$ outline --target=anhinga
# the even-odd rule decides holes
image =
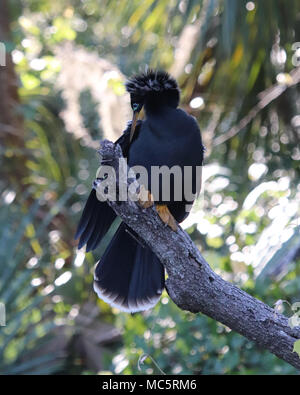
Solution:
[[[116,141],[121,147],[130,167],[138,165],[143,166],[147,169],[149,176],[147,188],[152,193],[150,176],[152,166],[178,166],[182,169],[186,166],[190,166],[192,170],[191,182],[194,194],[200,192],[196,169],[203,164],[203,148],[200,131],[195,119],[184,111],[178,108],[180,94],[177,83],[169,74],[163,71],[148,70],[148,72],[134,76],[127,81],[126,88],[130,94],[133,119],[121,137]],[[157,257],[132,229],[122,222],[117,230],[95,270],[94,288],[99,297],[111,305],[127,312],[135,312],[145,310],[154,306],[159,299],[164,287],[165,275],[163,266]],[[95,249],[116,217],[115,213],[107,203],[98,200],[93,188],[87,201],[81,217],[75,238],[80,238],[78,249],[85,245],[87,252]],[[164,185],[160,181],[159,186],[159,195],[153,197],[156,210],[163,221],[176,231],[176,221],[181,222],[186,218],[193,200],[186,201],[184,197],[178,202],[171,191],[170,197],[166,202],[162,198],[162,192]],[[146,119],[137,121],[139,113],[144,106]]]

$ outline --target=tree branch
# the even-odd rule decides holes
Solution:
[[[157,256],[165,267],[168,274],[166,285],[169,296],[179,308],[195,313],[200,312],[220,322],[271,352],[300,370],[300,358],[293,350],[293,345],[300,337],[300,328],[291,328],[286,317],[278,313],[272,308],[231,284],[225,281],[213,271],[185,231],[180,226],[176,233],[164,225],[153,207],[144,209],[137,203],[129,199],[121,202],[108,201],[109,205],[113,208],[117,215],[145,241]],[[106,140],[101,143],[100,153],[105,163],[109,163],[114,169],[118,178],[118,170],[119,160],[122,156],[121,147]]]

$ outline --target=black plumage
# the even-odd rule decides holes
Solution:
[[[97,198],[95,189],[92,190],[87,201],[78,226],[75,238],[80,238],[78,246],[79,249],[83,247],[86,243],[86,252],[93,250],[97,247],[100,242],[102,238],[107,232],[116,217],[115,212],[108,206],[106,202],[100,202]]]
[[[134,312],[150,308],[157,303],[164,287],[164,269],[162,265],[150,248],[136,241],[137,235],[122,222],[96,268],[95,273],[95,277],[94,288],[100,298],[112,305],[128,312]]]
[[[179,91],[176,81],[165,72],[151,70],[146,73],[134,76],[126,84],[126,88],[131,97],[131,103],[135,116],[144,106],[147,119],[137,122],[133,136],[131,124],[116,142],[120,145],[130,167],[137,166],[144,166],[150,175],[153,166],[179,166],[182,170],[182,175],[185,166],[190,166],[192,170],[191,177],[193,193],[199,192],[200,184],[197,179],[196,168],[202,166],[203,158],[203,147],[199,128],[195,119],[177,107],[179,100]],[[95,271],[94,289],[103,300],[123,310],[132,312],[144,310],[152,307],[157,303],[164,286],[164,270],[162,265],[155,255],[126,224],[122,222],[98,264]],[[114,211],[104,202],[98,201],[95,190],[92,190],[82,214],[76,235],[79,239],[79,248],[86,244],[86,251],[95,249],[109,228],[116,217]],[[173,192],[167,200],[163,197],[164,185],[160,179],[158,191],[154,194],[155,204],[166,205],[178,223],[184,220],[194,199],[185,200],[184,196],[178,202]],[[149,175],[147,189],[154,193]],[[171,179],[171,192],[174,185]],[[182,190],[184,183],[184,178],[182,182]]]

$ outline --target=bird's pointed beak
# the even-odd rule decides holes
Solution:
[[[135,131],[137,121],[139,116],[139,112],[138,111],[134,111],[133,114],[131,129],[130,134],[130,140],[131,142]]]

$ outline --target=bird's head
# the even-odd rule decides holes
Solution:
[[[145,105],[146,113],[160,111],[163,106],[168,106],[176,108],[178,105],[180,96],[180,92],[176,80],[165,71],[149,69],[147,72],[135,75],[129,79],[126,83],[127,92],[130,93],[131,101],[131,105],[133,112],[133,119],[132,123],[131,136],[133,135],[138,116],[143,106]]]

